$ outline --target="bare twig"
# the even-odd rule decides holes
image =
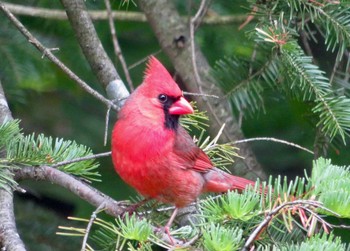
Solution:
[[[251,13],[247,16],[246,20],[239,26],[238,30],[241,30],[242,29],[253,20],[258,9],[258,7],[257,6],[253,6]]]
[[[66,20],[67,18],[65,11],[57,9],[52,9],[36,7],[22,5],[9,3],[5,3],[6,7],[13,13],[17,15],[28,16],[39,18],[51,19],[58,20]],[[235,23],[238,24],[242,22],[246,19],[246,15],[211,15],[204,17],[202,23],[208,25],[223,25]],[[115,20],[127,22],[147,22],[146,16],[142,12],[124,11],[112,11],[112,18]],[[106,11],[89,11],[89,14],[93,20],[108,20],[108,15]],[[187,17],[181,17],[185,20]]]
[[[91,216],[87,226],[85,230],[85,234],[83,239],[81,251],[85,251],[86,250],[87,240],[93,223],[97,217],[97,214],[102,211],[104,210],[105,205],[103,202],[100,206],[99,205],[95,211],[94,210]]]
[[[53,165],[51,165],[52,168],[56,168],[62,166],[74,163],[89,160],[99,158],[106,157],[111,155],[111,153],[110,151],[108,152],[97,154],[92,155],[83,157],[70,160],[66,161],[59,162]]]
[[[199,8],[197,12],[193,18],[191,18],[190,23],[190,39],[191,47],[192,59],[192,63],[194,71],[195,78],[198,85],[198,87],[201,94],[202,92],[201,83],[201,79],[199,75],[196,60],[196,56],[195,52],[196,48],[195,49],[194,35],[196,26],[199,25],[199,19],[205,14],[204,11],[204,10],[206,6],[206,0],[201,0],[201,3]]]
[[[305,151],[309,153],[314,154],[314,152],[306,148],[294,143],[279,139],[267,137],[259,137],[255,138],[252,138],[248,139],[238,140],[232,143],[234,144],[238,144],[250,142],[255,141],[269,141],[276,142],[288,145]]]
[[[149,59],[149,56],[148,56],[146,57],[145,57],[132,64],[128,67],[128,70],[130,70],[145,62]],[[160,53],[162,52],[162,50],[158,50],[158,51],[151,53],[151,55],[155,56]]]
[[[111,108],[109,107],[108,107],[106,112],[105,121],[104,139],[104,146],[106,146],[107,145],[108,137],[109,120],[110,112]]]
[[[123,69],[127,82],[131,91],[135,90],[129,73],[128,68],[123,55],[117,38],[116,31],[112,15],[111,5],[109,0],[105,0],[106,10],[107,8],[108,20],[112,37],[113,44],[115,55],[118,57]]]
[[[106,105],[114,108],[112,109],[118,110],[118,107],[112,102],[93,89],[60,61],[56,56],[54,56],[50,49],[47,48],[40,43],[23,25],[6,7],[4,3],[0,1],[0,9],[16,27],[27,39],[31,43],[49,59],[54,63],[62,70],[67,74],[67,76],[77,83],[80,87],[97,99]]]
[[[216,95],[209,94],[199,93],[195,93],[184,91],[183,92],[184,95],[195,96],[200,96],[214,98],[219,99],[220,97]]]

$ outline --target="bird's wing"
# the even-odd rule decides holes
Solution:
[[[213,165],[210,159],[193,141],[193,140],[186,130],[180,126],[179,126],[174,144],[174,153],[179,164],[181,168],[186,169],[190,169],[194,170],[198,172],[206,172],[213,168]]]

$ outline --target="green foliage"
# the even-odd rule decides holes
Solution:
[[[194,113],[190,114],[180,117],[180,122],[181,124],[186,130],[191,131],[194,129],[202,131],[203,130],[207,128],[208,128],[208,117],[204,111],[199,111],[195,102],[191,102],[191,104],[194,110]]]
[[[91,240],[103,250],[126,250],[126,246],[130,250],[137,250],[141,251],[152,250],[148,239],[154,239],[154,236],[152,232],[152,228],[149,222],[145,218],[141,219],[135,214],[131,215],[125,214],[124,217],[117,218],[115,222],[109,222],[99,218],[97,218],[92,222],[99,227],[91,236]],[[60,229],[66,232],[58,232],[61,235],[81,237],[86,233],[85,229],[76,227],[62,227],[61,225]],[[70,217],[71,220],[82,222],[89,222],[89,220],[80,218]],[[93,245],[88,245],[89,250],[94,250]]]
[[[1,134],[0,141],[0,149],[2,149],[3,150],[6,146],[9,141],[10,143],[10,140],[17,140],[20,135],[19,120],[13,120],[15,121],[6,122],[0,125],[0,136]]]
[[[314,162],[312,175],[308,178],[299,178],[289,181],[285,178],[278,177],[274,179],[270,178],[268,182],[261,184],[257,182],[254,188],[248,188],[241,193],[232,191],[220,196],[204,198],[199,203],[198,217],[191,226],[184,226],[177,228],[173,225],[172,236],[181,239],[192,239],[196,236],[193,246],[207,250],[240,250],[247,239],[260,224],[265,224],[254,243],[257,250],[345,250],[345,244],[332,232],[329,224],[324,217],[330,215],[337,217],[350,218],[347,210],[350,206],[350,194],[343,191],[349,191],[350,168],[333,165],[329,160],[321,158]],[[130,250],[150,250],[158,245],[169,249],[171,246],[151,232],[155,229],[151,225],[161,225],[164,218],[155,212],[150,214],[148,210],[155,210],[153,205],[143,211],[139,215],[152,217],[148,220],[140,216],[126,214],[121,218],[116,219],[116,223],[95,219],[94,224],[99,228],[91,235],[90,240],[95,242],[98,246],[107,250],[124,249],[127,245]],[[63,228],[70,231],[63,234],[80,236],[84,232],[84,228]],[[336,206],[326,200],[337,201]],[[78,219],[79,221],[88,222],[87,219]],[[197,235],[199,228],[201,235]]]
[[[345,244],[341,243],[341,239],[338,237],[336,237],[332,234],[317,234],[306,240],[305,242],[296,244],[289,245],[288,247],[279,247],[278,251],[279,250],[284,251],[318,251],[322,250],[333,251],[343,251],[347,250]]]
[[[350,216],[350,167],[344,167],[332,165],[330,160],[320,158],[314,162],[312,173],[310,178],[310,182],[313,186],[314,189],[313,194],[318,197],[318,200],[322,202],[326,208],[330,209],[338,214],[342,217],[349,218]],[[331,213],[323,210],[322,213],[327,214]]]
[[[250,189],[241,194],[236,191],[229,191],[225,196],[221,196],[216,198],[209,198],[205,200],[201,203],[202,215],[210,222],[222,222],[228,220],[248,221],[255,217],[259,214],[258,207],[260,203],[261,197],[254,190]]]
[[[7,183],[14,185],[15,183],[9,173],[5,172],[6,168],[19,168],[26,165],[34,166],[47,165],[54,165],[92,155],[92,151],[88,148],[73,141],[68,141],[61,139],[54,139],[51,137],[47,137],[42,134],[37,135],[23,135],[20,129],[18,120],[9,121],[0,126],[0,147],[6,155],[0,158],[0,187],[3,187]],[[96,180],[99,175],[96,170],[99,164],[92,159],[81,161],[61,165],[57,168],[65,172],[80,176],[86,179]]]
[[[222,89],[224,91],[225,95],[229,97],[235,108],[239,111],[245,111],[245,110],[253,112],[260,109],[263,102],[262,97],[263,87],[260,81],[256,78],[257,74],[253,75],[250,75],[249,72],[253,66],[248,64],[250,63],[233,57],[231,58],[225,58],[216,62],[215,69],[213,72],[215,78]],[[264,71],[263,67],[260,71]],[[239,72],[241,74],[236,74]]]
[[[6,149],[7,145],[10,141],[11,140],[16,140],[18,139],[20,134],[19,121],[9,121],[11,122],[6,122],[1,125],[0,126],[0,188],[5,188],[3,189],[9,190],[17,185],[13,178],[13,174],[8,170],[8,166],[5,161],[4,163],[3,156],[6,155]]]
[[[242,243],[242,230],[237,228],[231,228],[229,229],[219,225],[216,225],[212,223],[203,229],[203,244],[204,250],[213,251],[230,251],[239,250]]]
[[[141,219],[140,219],[134,214],[130,216],[127,213],[123,218],[123,220],[120,216],[117,220],[117,225],[120,229],[120,235],[126,239],[135,240],[139,241],[140,242],[145,242],[150,236],[152,232],[152,229],[149,223],[145,218]]]
[[[225,168],[233,163],[235,157],[239,157],[237,153],[238,148],[229,143],[217,143],[220,137],[224,128],[225,124],[222,127],[217,134],[212,140],[210,136],[205,137],[208,126],[207,122],[209,119],[205,112],[202,112],[198,110],[195,103],[192,103],[194,109],[194,113],[185,116],[180,119],[180,123],[186,130],[190,131],[194,129],[200,132],[198,139],[195,136],[194,140],[199,147],[209,156],[214,166],[221,168]]]
[[[263,109],[264,91],[268,89],[280,90],[281,94],[296,97],[304,102],[315,102],[312,111],[317,119],[316,126],[332,140],[338,134],[345,143],[350,130],[350,100],[347,96],[341,95],[334,90],[334,72],[346,72],[348,67],[339,68],[339,66],[350,44],[350,7],[345,5],[330,1],[322,2],[302,0],[289,0],[285,1],[251,1],[258,20],[255,29],[248,33],[250,38],[257,42],[251,59],[232,57],[217,61],[213,76],[232,102],[234,109],[240,113],[251,113]],[[305,38],[310,38],[317,42],[315,34],[318,32],[323,39],[327,50],[337,53],[332,71],[327,73],[315,64],[315,58],[311,56],[306,56],[304,51],[309,42]],[[304,41],[303,48],[299,46],[300,40]]]

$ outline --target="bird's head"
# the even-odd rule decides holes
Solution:
[[[153,56],[149,60],[145,73],[145,77],[143,83],[139,87],[137,91],[137,97],[135,97],[139,102],[138,106],[141,113],[147,117],[152,118],[156,121],[161,120],[167,129],[176,129],[178,124],[178,119],[180,115],[183,115],[193,113],[193,109],[189,102],[183,97],[183,93],[164,66]]]

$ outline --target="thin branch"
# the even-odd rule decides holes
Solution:
[[[74,81],[83,89],[94,97],[99,100],[106,105],[114,108],[112,109],[118,110],[118,106],[117,106],[112,102],[93,89],[60,61],[56,56],[54,56],[50,49],[47,48],[40,43],[23,25],[7,8],[3,2],[0,2],[0,9],[16,27],[27,39],[33,45],[40,51],[50,60],[58,66],[70,78]]]
[[[234,144],[238,144],[250,142],[255,141],[269,141],[276,142],[288,145],[305,151],[309,153],[314,154],[314,152],[306,148],[294,143],[279,139],[267,137],[259,137],[255,138],[252,138],[248,139],[238,140],[232,143]]]
[[[134,89],[133,83],[129,73],[127,64],[126,63],[123,55],[117,38],[116,31],[112,15],[111,5],[109,0],[105,0],[105,3],[108,15],[108,20],[112,37],[113,44],[114,50],[115,55],[118,57],[123,69],[127,82],[131,91],[135,90]]]
[[[111,155],[111,153],[110,151],[108,152],[97,154],[92,155],[78,158],[66,161],[59,162],[53,165],[51,165],[52,168],[56,168],[62,166],[74,163],[89,160],[99,158],[106,157]]]
[[[49,19],[60,20],[67,20],[67,16],[64,10],[35,7],[9,3],[5,3],[5,6],[13,13],[17,15],[28,16],[32,17]],[[246,15],[212,15],[208,16],[205,16],[202,21],[202,24],[211,25],[217,25],[238,24],[242,23],[246,19]],[[127,22],[147,22],[146,16],[142,12],[124,11],[112,11],[111,15],[114,20],[122,21]],[[107,20],[108,16],[107,12],[103,10],[104,11],[89,11],[89,14],[93,20]],[[185,20],[186,16],[181,19]]]
[[[145,57],[132,64],[128,67],[128,70],[130,70],[145,62],[149,59],[149,56],[148,56],[146,57]],[[150,54],[151,55],[155,56],[162,52],[162,50],[159,50]]]
[[[183,92],[184,95],[195,96],[200,96],[213,98],[217,99],[221,98],[219,96],[210,94],[199,93],[195,93],[184,91]]]
[[[104,146],[106,146],[107,145],[108,137],[109,120],[110,112],[111,108],[109,106],[106,112],[105,119],[105,123],[104,138]]]
[[[198,22],[201,16],[205,14],[206,13],[203,13],[206,6],[206,0],[201,0],[201,3],[199,8],[197,12],[193,18],[191,18],[190,23],[190,34],[191,52],[191,56],[194,73],[195,78],[199,89],[200,93],[202,93],[201,80],[200,76],[199,75],[196,61],[196,57],[195,50],[196,50],[195,46],[194,37],[195,29],[196,25],[199,25],[199,22]]]
[[[93,222],[96,220],[97,216],[98,213],[104,210],[105,204],[103,203],[94,211],[93,212],[91,216],[87,226],[85,230],[85,234],[83,239],[81,251],[85,251],[86,249],[87,242],[88,238]]]

